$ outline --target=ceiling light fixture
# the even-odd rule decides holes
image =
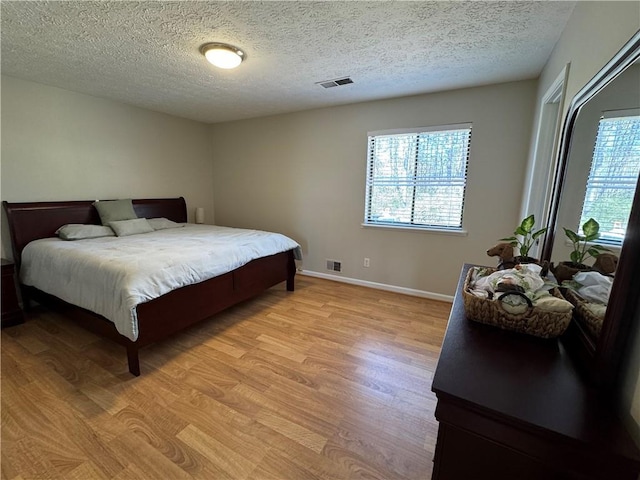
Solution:
[[[240,65],[246,57],[246,55],[243,51],[232,45],[221,43],[208,43],[200,46],[200,51],[210,63],[217,67],[225,69],[233,69]]]

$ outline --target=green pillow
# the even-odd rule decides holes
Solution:
[[[154,232],[153,228],[145,218],[135,218],[137,219],[114,221],[110,222],[109,225],[118,237],[146,233]]]
[[[160,218],[148,218],[147,220],[154,230],[161,230],[175,228],[183,227],[186,225],[182,223],[177,223],[162,217]]]
[[[94,206],[97,210],[103,225],[109,225],[110,222],[117,221],[135,219],[138,217],[133,208],[132,201],[131,199],[122,199],[124,200],[102,201],[97,201],[93,203]]]
[[[68,224],[59,228],[56,233],[62,240],[78,240],[104,237],[115,236],[113,230],[108,226],[77,224]]]

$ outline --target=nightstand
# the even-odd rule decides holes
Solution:
[[[1,320],[0,327],[6,327],[24,323],[24,316],[19,304],[16,287],[15,266],[13,262],[3,258],[1,261],[1,277],[0,281],[1,287]]]

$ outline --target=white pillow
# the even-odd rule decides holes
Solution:
[[[88,224],[68,224],[59,228],[55,233],[63,240],[78,240],[104,237],[115,236],[114,231],[108,226]]]
[[[154,230],[145,218],[134,219],[109,222],[109,226],[113,229],[117,236],[128,236],[138,234],[154,232]]]

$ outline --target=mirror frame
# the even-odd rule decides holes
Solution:
[[[640,314],[640,180],[639,180],[633,202],[626,234],[620,255],[619,262],[600,336],[597,340],[593,339],[579,323],[573,319],[569,328],[562,338],[564,345],[572,353],[596,387],[608,397],[614,393],[617,383],[621,380],[620,369],[634,324]],[[586,103],[640,58],[640,31],[638,31],[606,65],[576,94],[569,107],[565,118],[547,226],[548,230],[543,244],[541,258],[550,261],[556,231],[559,206],[566,177],[573,132],[579,112]]]

